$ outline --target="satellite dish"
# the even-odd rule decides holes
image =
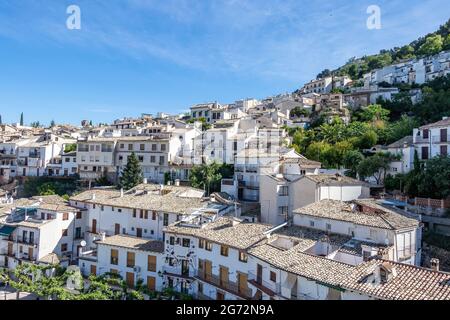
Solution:
[[[83,239],[80,243],[81,246],[84,247],[87,245],[86,241],[84,240]]]

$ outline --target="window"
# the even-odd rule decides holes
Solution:
[[[212,251],[212,243],[208,241],[206,241],[205,244],[205,250],[210,251]]]
[[[102,212],[103,210],[104,212],[104,206],[102,204],[100,208]]]
[[[157,162],[156,161],[156,160],[155,156],[151,156],[150,158],[150,162],[153,163]]]
[[[157,145],[156,144],[152,144],[152,148],[151,149],[152,151],[156,151],[157,149]]]
[[[117,211],[120,213],[122,212],[122,209],[120,208],[119,207]]]
[[[82,219],[82,212],[80,211],[76,213],[76,219]]]
[[[205,240],[203,239],[199,239],[199,246],[198,244],[199,248],[203,249],[205,246]]]
[[[114,249],[111,249],[111,254],[110,263],[114,265],[118,265],[118,250]]]
[[[169,244],[171,245],[175,245],[175,237],[173,236],[172,235],[169,239]]]
[[[144,213],[144,219],[148,219],[148,210],[145,210]]]
[[[423,139],[428,139],[429,137],[429,130],[428,129],[424,129],[423,132]]]
[[[67,252],[68,245],[65,243],[63,244],[61,244],[61,252]]]
[[[164,213],[163,220],[163,226],[168,226],[169,222],[169,215],[166,213]]]
[[[282,196],[288,196],[288,186],[281,186],[279,190],[279,195]]]
[[[368,261],[371,255],[372,254],[368,251],[363,251],[363,259],[364,261]]]
[[[139,163],[140,162],[144,162],[144,156],[138,156]]]
[[[248,257],[246,253],[241,251],[240,253],[239,251],[239,261],[247,263],[248,259]]]
[[[220,252],[221,250],[221,255],[224,256],[228,256],[228,254],[229,248],[227,246],[221,245],[221,249]]]
[[[132,268],[135,266],[135,253],[131,252],[127,252],[127,267]]]
[[[63,237],[68,236],[68,229],[63,229],[62,231],[62,235]]]
[[[288,206],[281,206],[278,211],[279,213],[279,215],[287,216],[288,214]]]
[[[157,267],[156,256],[153,256],[149,255],[148,258],[148,271],[155,272],[156,272]]]
[[[83,238],[81,236],[81,227],[77,227],[75,230],[75,239],[79,239]]]
[[[429,157],[428,152],[428,147],[422,147],[421,152],[422,150],[422,160],[428,160]]]
[[[314,221],[311,220],[310,223],[310,227],[314,227],[314,223],[315,225]]]
[[[326,226],[326,228],[329,232],[331,229],[331,224],[327,223]]]
[[[140,219],[143,219],[144,217],[144,210],[141,209],[140,212]]]
[[[67,213],[63,213],[63,220],[65,221],[69,219],[69,214]]]
[[[277,277],[275,272],[271,271],[270,274],[270,279],[272,282],[276,282]]]
[[[182,246],[185,247],[190,247],[190,239],[184,238],[183,237]]]
[[[144,144],[140,144],[140,150],[143,151],[145,150],[145,145]]]
[[[160,156],[159,164],[162,165],[164,165],[165,159],[165,157],[164,156]]]
[[[161,151],[166,151],[166,145],[165,144],[161,144]]]
[[[133,144],[128,144],[128,150],[131,151],[133,150]]]
[[[156,211],[152,211],[152,220],[156,220]]]
[[[133,218],[136,218],[136,209],[133,209]]]

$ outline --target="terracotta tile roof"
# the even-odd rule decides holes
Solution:
[[[130,236],[120,235],[116,235],[114,236],[108,237],[103,241],[96,242],[99,245],[104,245],[113,246],[131,249],[141,251],[145,251],[161,253],[164,252],[164,242],[156,240],[139,238]]]
[[[209,204],[202,197],[205,191],[188,187],[174,186],[164,186],[162,194],[160,191],[160,186],[152,184],[142,184],[131,190],[124,193],[122,198],[119,190],[111,189],[94,189],[83,192],[69,199],[75,201],[117,207],[168,212],[180,214],[187,214],[196,209],[204,208]],[[92,199],[95,193],[95,200]]]
[[[362,181],[357,180],[350,177],[340,175],[326,174],[320,174],[316,175],[306,175],[304,178],[308,179],[321,185],[366,185],[366,183]]]
[[[238,223],[233,226],[233,219],[228,217],[220,217],[214,221],[203,225],[202,227],[192,227],[184,226],[180,223],[173,224],[165,228],[164,231],[181,235],[191,236],[230,246],[239,249],[245,249],[258,242],[266,237],[263,233],[271,229],[273,226],[257,223],[252,223],[242,222]]]
[[[419,225],[419,221],[401,214],[397,211],[380,205],[373,200],[355,200],[348,202],[327,199],[305,206],[305,207],[294,210],[295,214],[303,215],[320,218],[351,222],[356,224],[385,229],[393,230],[416,227]]]
[[[388,261],[375,259],[367,262],[356,267],[352,275],[342,282],[342,286],[347,289],[363,293],[380,299],[395,300],[450,300],[450,273],[439,272],[424,268]],[[382,265],[391,271],[395,270],[396,275],[391,279],[383,283],[371,283],[371,277],[376,267]]]

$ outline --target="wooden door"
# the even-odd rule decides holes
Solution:
[[[96,265],[91,265],[90,268],[90,273],[91,275],[95,275],[97,274],[97,270]]]
[[[225,300],[225,296],[223,292],[217,291],[216,298],[216,300]]]
[[[137,232],[137,236],[138,238],[142,238],[142,229],[141,228],[137,228],[136,230]]]
[[[256,280],[258,284],[261,284],[262,283],[262,279],[263,267],[261,265],[257,264],[257,278]]]
[[[247,274],[242,273],[238,273],[238,284],[239,292],[242,293],[246,293],[248,288],[247,282],[248,278]]]
[[[28,254],[30,262],[32,259],[33,261],[33,248],[31,247],[28,248]]]
[[[126,275],[126,282],[129,288],[130,287],[134,287],[134,273],[130,272],[127,272]]]
[[[447,140],[447,129],[441,129],[440,132],[440,137],[441,142],[447,142],[448,138]]]
[[[97,232],[97,221],[98,220],[94,219],[92,221],[92,233],[96,234]]]
[[[147,279],[147,286],[148,290],[153,291],[155,291],[156,283],[156,278],[154,277],[148,276]]]
[[[228,285],[229,276],[229,272],[227,267],[221,266],[220,267],[220,284],[225,287]]]
[[[204,263],[205,265],[205,279],[207,280],[211,280],[212,272],[212,265],[211,261],[207,260],[206,259]]]
[[[11,256],[13,255],[13,243],[8,243],[8,255]]]
[[[115,224],[115,235],[119,235],[120,233],[120,224]]]

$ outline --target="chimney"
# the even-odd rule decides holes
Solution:
[[[120,197],[122,198],[124,195],[124,190],[122,187],[120,190]]]
[[[440,263],[439,259],[435,258],[432,258],[430,261],[431,269],[434,271],[439,271],[440,267]]]
[[[93,201],[97,200],[96,199],[96,195],[97,194],[93,193],[91,198],[92,198]]]
[[[447,120],[448,118],[448,116],[445,116],[441,119],[443,120]]]
[[[146,178],[143,179],[143,184],[148,184],[148,179]]]
[[[170,179],[167,183],[168,186],[171,186],[171,182]]]
[[[180,186],[180,181],[181,180],[177,179],[175,181],[175,186]]]
[[[102,243],[104,240],[105,242],[106,236],[105,232],[102,232],[101,235],[101,239]]]

